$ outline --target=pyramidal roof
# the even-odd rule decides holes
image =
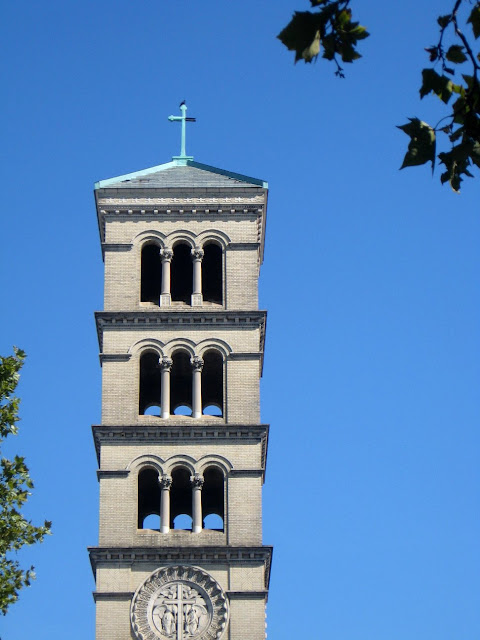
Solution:
[[[258,187],[268,189],[268,183],[262,180],[231,172],[187,159],[174,159],[170,162],[136,172],[100,181],[95,184],[95,190],[106,188],[120,189],[145,188],[215,188],[221,187],[233,188]]]

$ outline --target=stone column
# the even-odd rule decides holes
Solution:
[[[197,473],[190,478],[192,486],[192,510],[193,516],[192,533],[200,533],[203,527],[202,508],[202,490],[204,479],[200,474]]]
[[[191,298],[191,306],[202,306],[203,302],[202,285],[202,260],[205,252],[199,247],[195,247],[191,252],[193,263],[193,290]]]
[[[173,251],[168,248],[160,249],[160,253],[162,264],[162,280],[161,284],[160,307],[166,307],[171,306],[171,262],[173,255]]]
[[[173,362],[169,357],[164,357],[159,360],[159,362],[161,369],[161,418],[170,418],[170,373]]]
[[[159,478],[159,482],[161,489],[160,516],[160,533],[168,533],[170,529],[170,489],[172,484],[172,480],[171,476],[164,474]]]
[[[203,359],[198,356],[194,356],[191,360],[193,370],[192,381],[192,418],[198,418],[202,417],[202,405],[201,382],[201,375],[204,363]]]

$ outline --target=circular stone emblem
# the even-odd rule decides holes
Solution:
[[[228,621],[228,601],[226,595],[216,581],[204,571],[196,567],[180,566],[173,566],[154,571],[137,590],[132,600],[131,613],[131,622],[134,633],[139,640],[186,640],[191,639],[200,640],[220,640]]]

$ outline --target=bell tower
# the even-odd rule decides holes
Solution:
[[[196,162],[185,151],[186,107],[181,104],[181,115],[168,118],[181,123],[181,153],[165,164],[96,183],[95,197],[105,272],[104,310],[96,313],[102,375],[102,423],[93,426],[100,492],[99,544],[88,550],[96,582],[96,640],[263,640],[272,548],[262,544],[262,493],[267,452],[268,426],[260,422],[259,383],[263,365],[266,313],[258,309],[258,277],[263,255],[268,184],[263,181]]]

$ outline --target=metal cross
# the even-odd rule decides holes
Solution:
[[[169,121],[174,122],[181,121],[181,146],[180,155],[177,159],[190,159],[190,157],[186,155],[186,122],[196,122],[196,118],[187,117],[186,115],[187,107],[184,100],[180,105],[180,107],[182,114],[181,116],[176,116],[170,115],[168,118]]]

